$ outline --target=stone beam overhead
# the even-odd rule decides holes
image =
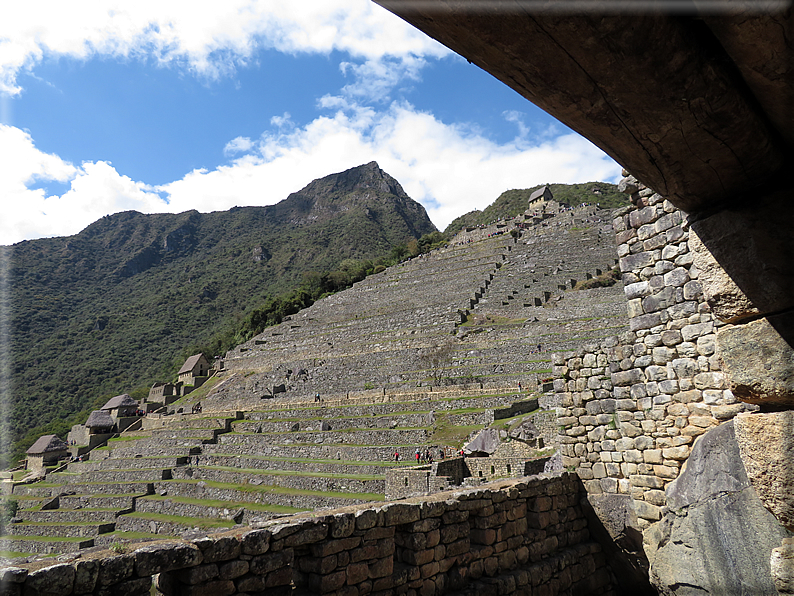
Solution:
[[[791,12],[750,18],[711,16],[706,20],[665,14],[589,15],[529,12],[521,1],[489,3],[454,0],[415,2],[400,0],[375,1],[490,73],[551,114],[598,145],[640,179],[686,211],[698,211],[764,185],[782,171],[790,148],[785,139],[791,139],[790,96],[790,36],[786,35]],[[768,33],[772,41],[753,42],[753,36]]]

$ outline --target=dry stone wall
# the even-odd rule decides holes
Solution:
[[[751,407],[739,402],[730,390],[715,345],[716,330],[723,324],[713,316],[699,283],[700,270],[695,266],[688,242],[690,233],[684,214],[659,195],[646,188],[636,193],[637,204],[617,213],[613,222],[631,330],[572,352],[554,354],[555,390],[562,445],[563,465],[576,470],[591,494],[610,493],[632,496],[641,528],[660,519],[666,500],[664,488],[678,476],[697,436]]]
[[[77,594],[140,596],[149,594],[154,580],[160,593],[169,596],[302,593],[360,595],[455,593],[485,595],[510,594],[537,595],[578,594],[607,595],[615,593],[613,579],[600,545],[591,538],[588,521],[579,503],[584,490],[577,476],[565,473],[556,477],[513,480],[479,488],[439,494],[420,500],[354,508],[319,516],[274,520],[257,529],[241,528],[215,535],[143,545],[131,552],[118,554],[102,551],[62,557],[56,562],[41,562],[3,569],[0,576],[0,594],[11,596],[32,594],[58,596]]]

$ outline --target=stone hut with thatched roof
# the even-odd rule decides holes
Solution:
[[[117,432],[121,432],[138,419],[137,414],[140,408],[139,402],[127,394],[123,394],[112,398],[101,408],[101,411],[108,413],[115,423]]]
[[[115,425],[115,422],[109,412],[104,410],[96,410],[91,413],[85,424],[90,434],[104,434],[112,432]]]
[[[27,468],[36,471],[42,471],[47,466],[57,464],[58,461],[69,456],[68,446],[66,442],[60,439],[57,435],[52,434],[40,437],[27,451]]]
[[[70,431],[67,439],[73,456],[78,456],[104,443],[116,433],[117,423],[111,415],[109,411],[103,410],[95,410],[89,416],[85,424],[74,425]]]

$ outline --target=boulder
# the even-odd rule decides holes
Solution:
[[[794,350],[791,345],[794,341],[794,314],[788,313],[759,319],[743,324],[726,326],[717,331],[717,347],[730,383],[731,390],[738,399],[749,403],[789,407],[794,406]]]
[[[668,510],[660,521],[650,527],[644,534],[644,548],[649,561],[651,581],[662,596],[705,594],[737,594],[778,596],[769,564],[772,550],[780,546],[782,540],[790,534],[764,507],[747,477],[731,421],[711,430],[698,439],[682,473],[667,489]]]
[[[470,442],[464,446],[464,451],[466,454],[479,453],[483,453],[489,455],[495,452],[501,441],[499,435],[499,431],[491,428],[485,428]]]
[[[794,532],[794,410],[776,412],[739,414],[734,420],[735,432],[741,458],[750,481],[764,506],[790,531]]]

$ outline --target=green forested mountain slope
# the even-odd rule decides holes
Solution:
[[[447,227],[444,233],[451,236],[459,232],[463,227],[487,224],[500,219],[513,217],[524,212],[527,208],[530,195],[545,185],[539,185],[528,189],[514,189],[505,191],[490,205],[483,210],[474,210],[455,219]],[[548,185],[554,196],[553,200],[573,206],[584,202],[594,204],[599,203],[602,208],[615,208],[625,206],[629,204],[627,196],[619,192],[616,185],[604,182],[589,182],[574,184],[552,184]]]
[[[298,286],[306,273],[328,271],[347,258],[372,258],[389,252],[393,247],[435,230],[423,207],[409,198],[396,181],[372,163],[314,181],[275,206],[235,208],[227,212],[144,215],[133,211],[104,217],[75,236],[22,242],[12,247],[11,281],[13,312],[12,334],[13,406],[11,425],[17,439],[31,428],[53,420],[64,419],[106,397],[170,377],[186,353],[222,330],[237,324],[244,314],[271,296]]]

